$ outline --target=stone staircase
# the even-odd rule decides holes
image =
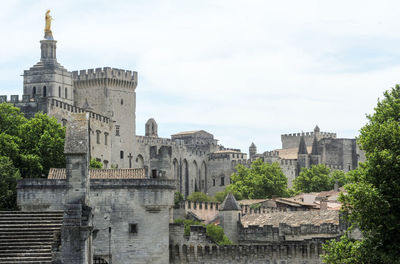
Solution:
[[[0,211],[0,264],[30,263],[35,264],[44,263],[48,264],[52,263],[52,250],[59,242],[59,237],[63,219],[63,212],[38,212]]]

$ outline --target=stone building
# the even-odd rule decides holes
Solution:
[[[326,132],[321,132],[317,125],[312,132],[287,134],[281,135],[282,148],[271,151],[267,151],[261,154],[257,154],[257,149],[253,142],[249,148],[250,158],[251,161],[259,158],[269,163],[278,162],[287,178],[289,187],[291,187],[294,179],[298,176],[302,168],[309,168],[313,165],[324,164],[331,169],[336,170],[340,170],[347,172],[356,168],[359,162],[365,162],[365,157],[364,153],[360,148],[355,139],[345,138],[337,138],[336,133]]]
[[[0,96],[0,103],[8,101],[21,109],[27,118],[33,117],[35,113],[41,111],[56,119],[66,127],[71,123],[75,113],[89,113],[89,127],[90,157],[103,163],[104,168],[143,168],[147,178],[153,178],[161,176],[176,180],[177,189],[186,197],[195,191],[201,191],[211,195],[218,191],[223,190],[230,181],[230,176],[234,171],[234,166],[238,163],[247,164],[247,155],[238,149],[228,149],[219,144],[213,135],[203,130],[176,133],[169,138],[162,138],[158,136],[158,125],[152,117],[145,123],[145,136],[136,135],[136,89],[138,82],[138,76],[137,72],[107,67],[69,72],[56,59],[56,47],[57,41],[52,39],[45,39],[40,41],[41,53],[40,61],[28,70],[24,70],[23,93],[21,100],[18,95],[12,95],[9,101],[6,96]]]
[[[89,113],[89,127],[90,157],[102,162],[105,168],[144,168],[147,178],[161,176],[176,180],[176,189],[186,197],[195,191],[201,191],[212,195],[224,189],[230,182],[230,177],[238,163],[247,166],[255,159],[260,158],[269,163],[278,162],[288,179],[289,187],[302,168],[322,163],[333,169],[348,171],[357,168],[358,162],[366,160],[363,153],[359,148],[355,139],[337,138],[335,133],[321,132],[318,126],[311,132],[281,135],[282,148],[257,154],[257,146],[253,142],[249,149],[249,157],[238,149],[226,148],[219,144],[213,135],[203,130],[182,132],[174,134],[169,138],[158,137],[158,125],[153,117],[145,123],[145,136],[136,135],[136,88],[138,84],[138,72],[107,67],[69,72],[56,60],[56,40],[46,39],[40,41],[41,54],[40,61],[23,74],[23,93],[21,101],[18,95],[12,95],[9,102],[20,108],[27,117],[32,117],[37,112],[41,111],[56,119],[66,127],[71,122],[75,113]],[[6,96],[0,96],[0,102],[8,101]]]

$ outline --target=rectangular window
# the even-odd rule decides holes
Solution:
[[[96,132],[96,140],[97,144],[100,144],[100,135],[101,133],[98,129]]]
[[[108,145],[108,133],[104,133],[104,137],[105,135],[104,140],[105,143],[103,144]]]
[[[224,177],[221,177],[221,186],[224,186],[225,185],[224,181]]]
[[[138,233],[138,229],[137,224],[129,224],[129,233],[132,234],[136,234]]]
[[[124,151],[121,150],[120,153],[120,159],[123,159],[124,157]]]
[[[215,179],[213,179],[213,186],[215,186]]]
[[[120,136],[120,126],[118,125],[115,126],[116,130],[116,136]]]
[[[152,178],[157,178],[157,170],[152,170]]]

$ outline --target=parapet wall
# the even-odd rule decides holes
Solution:
[[[306,239],[310,239],[314,237],[334,238],[340,236],[341,232],[339,226],[329,223],[324,223],[320,225],[306,224],[301,224],[298,226],[292,226],[282,223],[278,227],[270,225],[258,226],[253,226],[251,225],[245,228],[244,227],[240,228],[240,233],[239,231],[240,239],[240,243],[247,244],[256,243],[260,243],[286,241],[290,241],[292,240],[297,241]]]
[[[105,68],[88,69],[77,71],[73,71],[72,73],[74,81],[85,81],[97,79],[111,78],[126,81],[137,81],[137,72],[132,71],[128,70],[119,69],[108,67],[103,67]]]
[[[22,103],[33,102],[37,102],[38,98],[36,97],[32,97],[29,95],[22,95],[22,100],[20,100],[19,95],[11,95],[9,100],[7,100],[7,95],[0,95],[0,103],[6,103],[4,102],[13,103]]]
[[[204,245],[200,245],[195,243],[175,244],[170,245],[170,263],[195,263],[212,264],[216,263],[223,264],[237,264],[242,263],[257,264],[266,263],[273,264],[277,263],[294,264],[318,264],[323,262],[319,256],[323,254],[322,245],[326,240],[321,239],[314,239],[303,241],[285,241],[278,243],[271,243],[260,245],[242,245],[220,246],[214,244]]]
[[[110,118],[90,111],[88,111],[82,108],[78,107],[72,105],[61,101],[56,99],[49,99],[50,101],[50,105],[54,107],[58,107],[58,108],[62,109],[75,113],[81,113],[85,112],[89,113],[89,117],[100,121],[108,124],[110,122]]]
[[[298,148],[300,141],[301,136],[304,135],[306,145],[308,146],[312,146],[312,143],[315,135],[317,138],[319,140],[323,138],[336,138],[336,133],[326,132],[316,132],[318,133],[310,132],[305,132],[303,133],[299,133],[285,134],[281,135],[282,149]]]

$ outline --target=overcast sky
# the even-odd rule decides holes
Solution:
[[[400,1],[321,1],[259,1],[211,0],[155,1],[151,0],[75,1],[2,1],[0,13],[0,94],[22,94],[22,73],[38,61],[40,56],[40,41],[43,37],[45,11],[49,8],[54,19],[52,26],[53,36],[57,41],[57,60],[70,71],[106,66],[137,71],[139,75],[136,114],[137,134],[143,135],[145,121],[152,116],[159,123],[159,136],[166,137],[180,131],[203,129],[213,134],[226,147],[240,148],[247,153],[251,141],[256,144],[259,152],[280,148],[280,134],[311,131],[317,123],[322,131],[337,132],[338,137],[355,137],[366,122],[365,113],[371,113],[381,93],[400,82]]]

